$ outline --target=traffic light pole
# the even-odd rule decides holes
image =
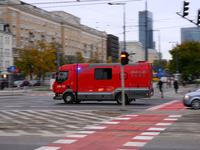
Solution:
[[[122,97],[121,95],[122,101],[122,109],[120,110],[125,111],[125,98],[124,85],[124,67],[125,66],[121,65],[121,78],[122,92]]]
[[[178,15],[189,21],[194,24],[198,26],[199,27],[200,27],[199,24],[195,23],[194,21],[189,19],[185,17],[182,16],[184,15],[182,15],[178,12],[176,12],[177,14]]]

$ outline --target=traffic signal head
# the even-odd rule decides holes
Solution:
[[[121,55],[121,64],[124,65],[128,64],[129,60],[128,58],[129,54],[126,52],[122,52]]]
[[[199,25],[200,23],[200,9],[198,10],[197,19],[197,25]]]
[[[189,13],[190,12],[186,12],[189,10],[189,5],[188,7],[189,3],[190,2],[185,2],[184,0],[184,2],[183,6],[184,4],[183,9],[183,17],[187,16]]]

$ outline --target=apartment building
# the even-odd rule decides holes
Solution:
[[[61,44],[62,46],[61,52],[66,55],[75,55],[76,52],[81,52],[86,59],[89,59],[90,54],[97,51],[101,60],[106,61],[106,33],[86,26],[81,24],[81,19],[73,15],[63,11],[55,11],[49,12],[29,4],[23,2],[18,0],[0,0],[1,7],[0,8],[0,18],[2,18],[4,22],[10,25],[10,29],[13,34],[13,48],[14,56],[17,56],[17,50],[25,46],[29,46],[36,45],[37,41],[41,41],[44,40],[48,43],[55,41]]]
[[[4,21],[0,18],[0,78],[2,77],[1,75],[7,73],[7,68],[11,66],[12,65],[13,65],[12,48],[12,34],[9,29],[9,25],[4,23]]]
[[[126,41],[126,52],[130,53],[128,54],[135,53],[134,55],[130,55],[129,58],[129,63],[135,63],[133,62],[143,61],[142,58],[143,53],[142,44],[140,42],[136,41]],[[124,43],[122,40],[120,43],[120,51],[119,56],[123,50],[124,52]]]

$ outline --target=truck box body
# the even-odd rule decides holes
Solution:
[[[55,95],[54,99],[64,99],[66,93],[71,93],[74,97],[74,101],[86,101],[91,100],[89,101],[100,100],[116,100],[117,94],[121,93],[122,88],[121,87],[121,64],[107,63],[109,64],[91,64],[85,63],[87,64],[78,64],[64,65],[59,68],[57,78],[53,85],[53,91]],[[128,100],[132,100],[138,98],[150,97],[153,91],[152,82],[152,64],[146,62],[141,63],[135,63],[124,66],[124,84],[126,97]]]

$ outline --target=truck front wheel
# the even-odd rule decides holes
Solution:
[[[74,103],[74,101],[75,99],[73,94],[71,93],[67,93],[65,94],[63,99],[66,104],[70,104]]]

